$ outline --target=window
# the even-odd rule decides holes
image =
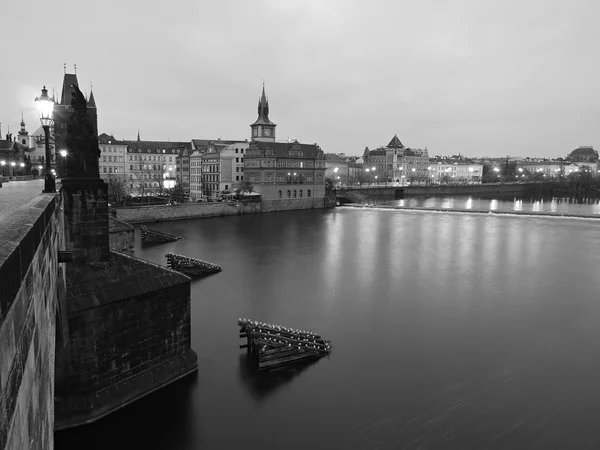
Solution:
[[[236,168],[236,172],[239,172],[239,169],[241,168],[237,167]]]
[[[311,190],[309,190],[311,189],[307,190],[307,197],[309,197],[310,199],[311,195]]]
[[[238,153],[239,151],[239,150],[237,147],[235,150],[236,155]],[[237,158],[236,159],[237,161]]]
[[[236,176],[236,181],[239,181],[239,176]]]
[[[236,157],[236,163],[239,163],[239,159],[240,158]]]
[[[283,175],[277,175],[277,181],[279,182],[283,182]]]
[[[290,198],[291,198],[291,191],[289,190],[287,190],[287,197]]]
[[[277,167],[284,167],[284,162],[282,161],[278,161],[277,165],[279,166]]]
[[[133,165],[130,165],[130,170],[133,170]]]
[[[295,189],[293,192],[293,198],[296,198],[297,196],[297,192]]]
[[[112,167],[109,167],[109,173],[113,173]]]
[[[107,168],[105,167],[103,167],[103,173],[106,173],[107,172]]]
[[[299,197],[302,198],[303,196],[303,192],[301,189],[299,192]]]
[[[241,149],[241,153],[243,154],[244,153],[244,149]]]

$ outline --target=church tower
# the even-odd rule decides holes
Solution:
[[[22,119],[20,125],[21,127],[19,132],[18,133],[18,142],[28,148],[32,147],[31,146],[30,137],[27,132],[25,127],[25,123],[23,117],[23,113],[22,115]]]
[[[259,141],[270,142],[275,142],[275,132],[276,124],[270,121],[268,116],[269,112],[269,107],[267,98],[265,92],[264,82],[263,85],[262,95],[258,104],[258,119],[251,125],[252,139]]]

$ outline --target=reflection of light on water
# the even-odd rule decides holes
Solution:
[[[550,210],[551,212],[555,212],[557,211],[557,207],[558,203],[556,198],[552,198],[550,206]]]
[[[520,200],[515,199],[513,209],[516,211],[522,211],[523,207],[523,203],[522,199]]]
[[[491,200],[489,209],[492,210],[497,210],[498,208],[498,200],[496,199],[492,199],[494,200]]]
[[[472,197],[469,197],[466,202],[465,207],[467,209],[472,209],[473,201]]]
[[[540,201],[535,201],[532,206],[532,211],[537,212],[539,212],[541,210],[540,206]]]
[[[403,207],[405,206],[405,201],[404,199],[400,199],[398,205],[398,206]]]
[[[442,203],[441,208],[449,208],[449,209],[453,208],[454,202],[454,198],[446,198]]]
[[[437,203],[436,198],[430,198],[425,200],[423,206],[427,208],[433,208],[435,207]]]

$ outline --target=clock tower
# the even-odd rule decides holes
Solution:
[[[264,82],[263,85],[262,95],[258,104],[258,119],[251,125],[252,137],[253,140],[269,142],[275,142],[275,132],[276,124],[270,121],[268,116],[269,112],[269,107],[267,98],[265,92]]]

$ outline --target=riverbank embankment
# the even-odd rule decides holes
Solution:
[[[185,203],[174,205],[160,205],[121,207],[112,208],[112,215],[118,220],[129,223],[141,223],[191,219],[251,214],[285,211],[329,208],[335,206],[335,200],[332,196],[324,198],[311,198],[253,201]]]
[[[527,216],[561,218],[572,218],[583,219],[600,220],[600,215],[596,216],[577,214],[554,213],[545,211],[538,212],[516,211],[503,211],[481,210],[460,209],[446,208],[416,208],[387,205],[359,204],[354,203],[343,204],[342,208],[357,209],[377,209],[400,210],[419,212],[450,213],[473,214],[481,214],[503,216]]]

